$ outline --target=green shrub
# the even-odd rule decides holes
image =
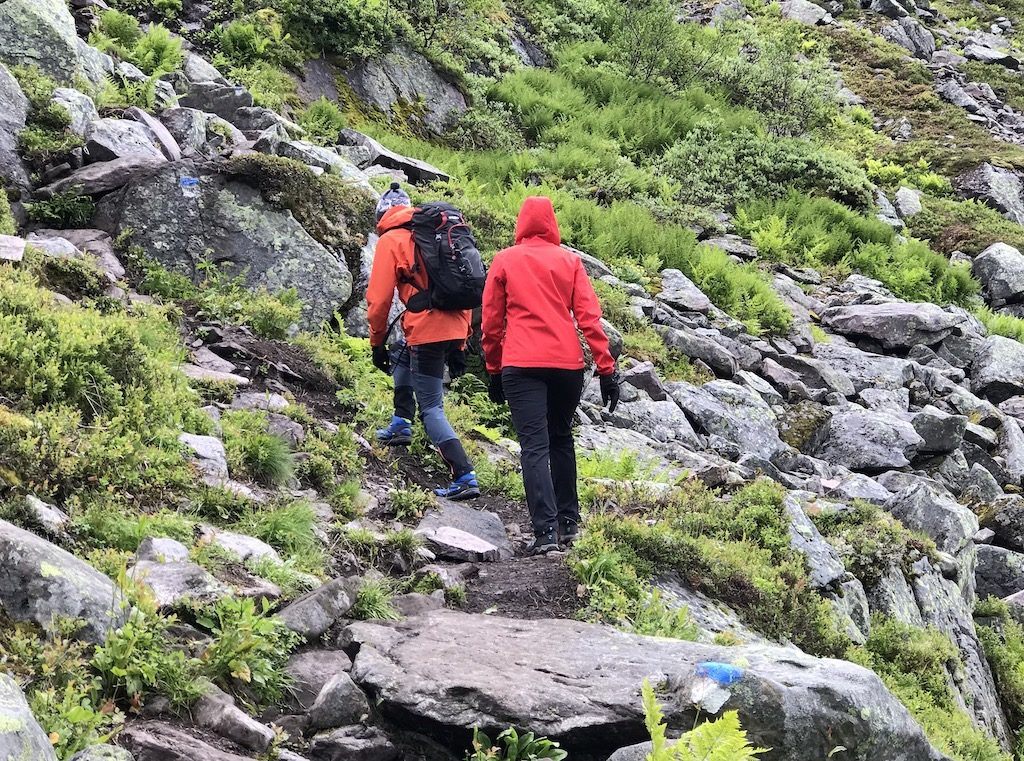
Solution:
[[[347,118],[336,103],[325,98],[321,97],[305,108],[298,116],[298,123],[306,130],[308,139],[321,145],[335,145],[338,141],[340,132],[347,126]]]
[[[12,236],[16,234],[17,228],[6,193],[0,191],[0,235],[8,235]]]
[[[474,728],[472,744],[473,753],[467,755],[466,761],[531,761],[545,759],[553,761],[563,761],[568,755],[558,744],[543,737],[536,737],[531,731],[521,735],[514,727],[510,727],[499,734],[494,744],[488,736],[477,728]]]
[[[941,304],[969,304],[980,288],[966,267],[950,265],[947,259],[932,251],[925,243],[913,239],[899,241],[893,228],[875,218],[859,215],[833,201],[792,193],[783,200],[756,202],[741,208],[737,218],[738,227],[758,244],[763,245],[768,256],[793,264],[814,266],[842,265],[854,268],[868,276],[879,280],[900,297],[912,301],[928,301]]]
[[[173,511],[161,511],[150,514],[126,510],[125,505],[112,500],[97,500],[86,505],[73,518],[73,524],[79,536],[93,546],[134,552],[145,538],[152,536],[173,538],[187,545],[192,543],[196,524],[189,516]]]
[[[140,604],[133,607],[125,624],[107,636],[107,641],[94,652],[92,664],[103,680],[105,693],[121,701],[139,705],[145,696],[158,695],[165,697],[177,708],[187,707],[202,694],[201,684],[197,683],[198,665],[194,659],[187,657],[183,651],[172,646],[168,629],[175,621],[174,617],[161,617],[151,605]]]
[[[910,218],[908,222],[913,235],[928,241],[934,249],[947,255],[958,250],[974,256],[995,242],[1003,242],[1024,250],[1024,228],[1002,216],[999,212],[984,204],[973,200],[958,200],[925,196],[922,200],[922,212]]]
[[[1007,605],[1004,601],[991,597],[984,601],[979,601],[975,608],[975,618],[986,616],[997,619],[992,626],[984,625],[977,626],[977,631],[993,673],[1001,703],[1012,726],[1018,727],[1018,735],[1024,721],[1024,627],[1010,617]]]
[[[1024,342],[1024,319],[1010,315],[997,313],[986,307],[979,307],[974,313],[984,325],[989,334],[1004,336]]]
[[[264,62],[276,64],[299,64],[299,58],[291,43],[290,35],[285,31],[279,15],[271,9],[265,8],[253,14],[233,20],[220,30],[218,39],[220,54],[214,62],[218,65],[227,68],[250,66]]]
[[[31,105],[26,120],[26,128],[18,134],[18,148],[21,155],[32,165],[40,167],[65,156],[83,143],[82,138],[68,130],[71,120],[70,115],[62,105],[51,101],[57,84],[35,66],[17,66],[11,70]]]
[[[325,0],[315,3],[309,3],[304,0],[270,0],[270,5],[281,14],[284,28],[288,29],[296,38],[297,46],[320,54],[361,55],[372,55],[380,52],[395,34],[392,18],[385,4],[358,0]]]
[[[207,430],[185,378],[177,370],[182,353],[177,334],[159,312],[144,312],[133,318],[120,311],[102,313],[91,307],[57,305],[29,271],[6,272],[0,279],[0,466],[0,492],[10,488],[31,490],[42,497],[66,498],[75,493],[125,492],[142,501],[167,489],[180,489],[191,481],[177,438],[181,430]]]
[[[254,695],[264,704],[272,704],[281,697],[288,682],[283,668],[291,652],[302,639],[280,620],[269,615],[270,605],[265,599],[260,608],[253,599],[228,597],[222,599],[197,618],[197,622],[211,632],[214,639],[202,655],[203,672],[219,686],[236,694]]]
[[[241,66],[233,66],[225,71],[225,75],[231,80],[245,87],[252,95],[256,105],[276,111],[282,111],[296,103],[296,82],[280,66],[264,61],[259,61],[252,64]]]
[[[0,666],[21,685],[26,694],[30,709],[48,736],[59,758],[69,758],[90,745],[106,742],[124,723],[124,715],[119,709],[105,706],[101,681],[90,667],[87,644],[73,638],[80,624],[73,622],[61,622],[46,636],[33,626],[2,620],[0,627]]]
[[[78,228],[89,224],[95,213],[95,205],[91,197],[82,195],[74,189],[54,194],[50,199],[26,204],[26,212],[30,221],[42,223],[61,228]]]
[[[888,688],[909,710],[918,721],[935,747],[957,761],[1009,761],[1009,756],[1003,753],[997,741],[975,726],[972,720],[961,707],[950,686],[950,669],[958,670],[962,668],[957,650],[946,636],[937,630],[916,628],[891,619],[875,616],[872,621],[871,633],[865,645],[849,649],[846,658],[877,672]]]
[[[389,502],[397,520],[405,522],[422,518],[426,511],[436,505],[436,501],[430,493],[422,489],[414,487],[413,488],[397,489],[392,492],[389,497]]]
[[[278,436],[267,431],[267,416],[261,411],[235,410],[226,412],[222,419],[225,446],[230,467],[265,485],[280,486],[288,482],[294,471],[294,458],[289,442]]]
[[[393,592],[386,581],[364,578],[357,593],[355,602],[349,615],[358,620],[397,620],[401,617],[392,605]]]
[[[183,60],[182,43],[180,38],[171,34],[167,28],[157,24],[151,24],[137,41],[128,55],[128,59],[148,75],[156,75],[173,72],[180,68]]]
[[[90,38],[90,44],[102,50],[109,50],[119,54],[123,51],[132,51],[141,38],[143,33],[139,22],[133,15],[116,10],[108,10],[100,13],[98,23]]]
[[[656,699],[655,692],[649,681],[645,678],[641,691],[647,729],[652,741],[652,749],[648,756],[648,761],[752,761],[769,750],[750,746],[745,733],[742,729],[736,711],[726,711],[719,719],[704,722],[683,734],[680,738],[670,745],[666,735],[667,728],[662,710]]]

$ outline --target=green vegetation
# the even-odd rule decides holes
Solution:
[[[390,493],[389,502],[396,519],[405,523],[422,518],[426,511],[437,504],[434,496],[425,490],[414,487],[413,488],[397,489]]]
[[[818,529],[838,551],[847,569],[869,588],[877,584],[890,568],[909,573],[914,562],[923,556],[935,558],[936,552],[934,542],[926,537],[917,535],[903,527],[900,522],[882,509],[868,503],[855,501],[849,509],[821,512],[809,507],[807,511]]]
[[[48,199],[26,204],[26,212],[30,221],[52,225],[61,228],[72,228],[85,226],[90,223],[95,212],[95,205],[91,197],[81,195],[74,190],[57,193]]]
[[[927,196],[922,199],[922,212],[909,220],[911,234],[929,242],[936,251],[946,254],[959,250],[973,256],[995,242],[1004,242],[1016,247],[1024,248],[1024,228],[1002,216],[998,211],[974,200],[957,200]]]
[[[17,231],[17,226],[12,213],[9,201],[5,193],[0,192],[0,235],[15,235]]]
[[[997,690],[1011,727],[1015,727],[1018,737],[1018,755],[1021,749],[1021,731],[1024,727],[1024,627],[1010,616],[1007,604],[1001,600],[991,597],[976,604],[975,613],[977,630],[995,678]]]
[[[1003,336],[1024,342],[1024,319],[1010,315],[996,313],[986,307],[979,307],[974,313],[983,323],[989,334]]]
[[[144,31],[134,17],[117,10],[108,10],[101,13],[98,27],[90,36],[90,44],[136,66],[150,77],[177,71],[183,62],[182,41],[165,27],[159,24],[150,24]]]
[[[21,155],[33,168],[42,168],[47,164],[66,155],[83,144],[82,138],[70,131],[71,117],[64,106],[52,101],[57,84],[34,66],[20,66],[12,68],[11,72],[17,80],[29,103],[29,111],[26,121],[26,127],[18,136],[18,144]]]
[[[651,738],[653,747],[648,757],[649,761],[752,761],[769,750],[750,746],[745,733],[742,729],[736,711],[726,711],[719,719],[705,722],[686,732],[676,741],[670,745],[667,739],[665,719],[650,682],[645,678],[642,687],[642,696],[646,726]]]
[[[529,761],[547,759],[554,761],[564,761],[568,755],[558,744],[543,737],[535,737],[534,733],[528,732],[521,735],[514,727],[510,727],[499,734],[493,744],[488,736],[477,728],[474,729],[472,744],[473,754],[467,754],[466,761]]]
[[[337,104],[322,97],[305,108],[298,116],[298,124],[307,131],[307,139],[322,145],[333,145],[337,143],[339,134],[347,125],[347,119]]]
[[[285,626],[283,622],[268,615],[270,606],[265,600],[260,608],[252,599],[227,597],[221,600],[197,619],[198,623],[210,631],[215,639],[202,656],[204,672],[219,686],[242,696],[256,696],[264,704],[273,704],[282,694],[287,682],[283,668],[291,652],[299,644],[300,637]]]
[[[967,267],[950,265],[946,258],[932,251],[926,244],[916,240],[899,241],[893,228],[877,219],[860,215],[833,201],[794,194],[778,202],[756,202],[742,208],[737,219],[739,229],[751,237],[762,258],[804,266],[833,266],[855,269],[868,276],[879,280],[898,296],[911,301],[926,301],[942,304],[968,304],[979,290]]]
[[[851,648],[845,657],[876,672],[888,688],[910,711],[919,722],[936,748],[957,761],[1009,761],[1009,756],[1001,751],[997,741],[975,726],[970,717],[960,708],[949,685],[950,671],[962,669],[957,650],[945,635],[935,629],[920,629],[883,617],[874,617],[870,637],[865,645]]]
[[[788,518],[782,503],[783,489],[768,480],[749,485],[728,499],[718,499],[697,484],[684,484],[672,497],[641,515],[594,514],[586,522],[587,531],[570,556],[574,570],[592,594],[588,615],[618,624],[621,611],[638,611],[662,620],[661,599],[645,600],[646,582],[658,574],[675,573],[692,588],[731,605],[752,628],[771,639],[792,641],[806,651],[820,655],[841,655],[850,643],[837,627],[829,604],[808,585],[804,559],[790,547]]]
[[[222,416],[223,438],[230,468],[234,472],[241,472],[257,482],[270,486],[283,486],[289,481],[295,469],[294,458],[289,442],[268,430],[269,423],[266,413],[256,410],[230,410]]]
[[[352,617],[358,620],[398,620],[400,616],[392,605],[393,592],[388,582],[383,579],[364,578],[357,592],[355,602],[349,614]]]

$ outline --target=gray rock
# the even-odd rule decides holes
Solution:
[[[176,161],[182,159],[182,152],[176,140],[162,122],[138,107],[131,107],[124,112],[124,117],[135,121],[142,125],[147,133],[151,143],[158,147],[167,159],[171,161]]]
[[[242,87],[220,84],[214,81],[207,82],[192,82],[187,93],[179,99],[178,105],[187,108],[192,108],[217,115],[229,122],[233,121],[239,109],[254,106],[252,95]]]
[[[354,584],[345,578],[336,578],[296,599],[276,614],[291,630],[301,635],[308,641],[315,641],[352,608],[355,597]]]
[[[243,562],[248,561],[268,560],[275,563],[282,562],[278,553],[267,543],[259,539],[247,535],[209,526],[203,526],[202,540],[216,545],[233,555]]]
[[[331,729],[348,725],[360,723],[369,712],[369,706],[366,696],[354,683],[348,673],[342,671],[332,675],[320,692],[309,712],[310,727],[315,730]]]
[[[1020,61],[1016,58],[1001,50],[974,43],[971,43],[964,46],[963,53],[967,59],[989,64],[1001,65],[1007,68],[1018,69],[1020,65]]]
[[[69,83],[76,75],[84,76],[94,83],[99,82],[95,51],[78,38],[74,20],[64,0],[6,0],[0,7],[0,61],[8,66],[35,65],[59,84]]]
[[[312,329],[331,319],[335,311],[350,299],[353,278],[344,261],[315,240],[291,215],[268,204],[257,189],[222,174],[205,174],[196,163],[186,160],[173,164],[132,183],[120,197],[104,199],[100,212],[115,233],[130,227],[135,233],[133,240],[160,263],[199,282],[203,277],[200,265],[207,260],[210,251],[216,252],[214,261],[232,274],[242,275],[249,287],[264,287],[273,292],[295,287],[303,306],[302,326]]]
[[[878,505],[884,504],[893,496],[891,492],[875,480],[859,473],[851,473],[840,480],[838,484],[825,486],[825,492],[827,496],[846,500],[860,500]]]
[[[446,172],[424,161],[402,155],[388,149],[371,137],[351,129],[343,129],[340,138],[343,145],[352,146],[366,149],[370,155],[367,161],[367,166],[373,165],[395,170],[404,173],[413,184],[426,184],[434,182],[446,182],[451,178]]]
[[[899,217],[895,208],[883,191],[879,189],[875,194],[875,203],[878,208],[877,219],[894,228],[901,229],[905,227],[905,223]]]
[[[129,571],[129,577],[134,581],[145,585],[150,591],[158,606],[163,609],[170,609],[185,601],[193,601],[200,604],[211,603],[230,593],[230,589],[215,578],[199,565],[190,561],[159,562],[143,560],[136,563]]]
[[[977,517],[967,508],[959,504],[955,500],[924,485],[920,484],[900,491],[885,505],[885,509],[897,518],[909,529],[921,532],[933,539],[939,549],[952,555],[956,555],[966,548],[979,528]]]
[[[213,486],[223,485],[229,478],[227,455],[222,442],[217,437],[181,433],[178,439],[181,444],[189,449],[193,455],[193,462],[207,484]]]
[[[993,429],[1001,426],[1004,415],[990,402],[980,398],[966,389],[959,387],[955,387],[946,398],[947,403],[958,413],[967,416],[969,420],[976,421],[976,424]]]
[[[57,88],[53,95],[53,101],[66,109],[71,119],[69,129],[76,134],[84,137],[90,124],[100,118],[93,100],[87,95],[77,90],[70,88]]]
[[[186,52],[184,58],[182,68],[182,72],[189,82],[213,82],[225,85],[229,83],[223,76],[213,65],[198,55],[192,52]]]
[[[35,191],[38,196],[45,199],[62,192],[73,190],[83,195],[96,196],[103,195],[123,187],[137,177],[147,173],[167,162],[161,154],[159,157],[135,154],[113,160],[88,165]]]
[[[251,761],[246,757],[219,749],[197,738],[186,731],[158,721],[136,721],[128,724],[119,736],[119,742],[132,753],[136,761]]]
[[[54,505],[45,502],[32,495],[27,495],[24,501],[26,506],[39,526],[50,536],[57,536],[63,533],[70,521],[70,517],[62,510]]]
[[[696,312],[705,314],[713,307],[710,299],[688,278],[681,271],[674,269],[666,269],[661,272],[662,284],[662,289],[657,298],[672,307],[687,312]]]
[[[924,627],[923,620],[913,592],[900,567],[889,567],[884,570],[878,583],[868,590],[869,605],[871,610],[912,626]]]
[[[171,135],[185,155],[189,155],[205,153],[209,146],[207,129],[211,115],[197,109],[175,107],[163,111],[160,116],[161,122]]]
[[[455,119],[468,109],[466,98],[457,88],[437,72],[426,58],[408,45],[403,43],[394,45],[384,56],[363,60],[344,74],[348,83],[363,102],[385,115],[392,115],[400,103],[411,104],[422,103],[423,111],[414,118],[423,128],[436,135],[442,135]]]
[[[673,443],[692,449],[702,449],[702,441],[693,428],[687,416],[674,400],[653,401],[643,392],[636,392],[637,399],[627,402],[621,402],[614,413],[602,412],[603,418],[616,426],[636,431],[658,442]],[[600,393],[596,381],[589,386],[585,398],[599,405]]]
[[[688,328],[674,328],[660,325],[655,327],[668,347],[678,350],[684,356],[702,361],[721,377],[732,378],[740,368],[735,357],[720,344],[711,338],[701,335],[695,331]]]
[[[514,549],[501,520],[495,513],[470,508],[448,500],[438,499],[438,507],[429,511],[420,522],[416,531],[440,557],[458,561],[483,562],[503,560],[513,557]]]
[[[900,187],[895,194],[895,203],[897,210],[902,218],[909,219],[919,214],[922,210],[921,198],[922,194],[919,190],[906,187]]]
[[[283,396],[279,394],[266,392],[246,392],[235,395],[231,403],[231,409],[258,410],[275,413],[281,413],[288,409],[290,402]]]
[[[4,65],[0,63],[0,177],[11,184],[27,188],[29,183],[28,177],[20,158],[18,147],[18,135],[25,129],[28,110],[28,102],[17,81]]]
[[[1024,187],[1018,174],[1012,170],[985,163],[958,176],[954,181],[954,186],[963,197],[979,200],[993,207],[1018,224],[1024,224]]]
[[[102,162],[130,156],[139,156],[157,161],[166,159],[163,153],[150,139],[150,134],[143,125],[135,121],[106,118],[92,121],[85,130],[85,151],[90,162]]]
[[[684,383],[669,383],[670,392],[675,402],[702,431],[708,434],[716,434],[737,445],[741,451],[753,453],[768,460],[785,447],[778,434],[776,416],[767,403],[757,394],[742,386],[726,381],[717,380],[699,387]]]
[[[959,448],[963,440],[967,424],[967,417],[949,414],[933,406],[927,405],[919,412],[912,415],[911,422],[914,428],[924,441],[918,451],[925,454],[944,453],[949,453]]]
[[[318,761],[396,761],[402,756],[400,752],[381,731],[373,727],[352,726],[318,734],[310,742],[311,755]]]
[[[124,749],[110,745],[93,745],[83,750],[71,757],[71,761],[135,761],[131,753]]]
[[[815,359],[827,364],[832,370],[832,378],[844,376],[852,383],[855,391],[859,393],[871,389],[881,389],[899,391],[909,384],[915,377],[914,363],[905,359],[866,352],[852,346],[845,346],[838,342],[814,345],[813,354]],[[832,380],[824,386],[848,395],[846,387],[836,380]]]
[[[69,230],[54,230],[40,229],[35,232],[36,235],[48,237],[60,237],[66,240],[78,250],[95,257],[95,262],[111,282],[117,282],[123,279],[126,273],[125,269],[113,250],[113,242],[108,234],[100,230],[89,229]]]
[[[988,301],[994,309],[1013,303],[1017,303],[1024,299],[1024,257],[1019,250],[1004,243],[993,243],[973,260],[973,273],[982,284]]]
[[[736,235],[727,234],[722,236],[713,237],[702,241],[703,245],[720,249],[726,253],[744,260],[751,261],[757,258],[758,254],[757,250],[749,241]]]
[[[140,544],[136,553],[136,560],[141,561],[151,561],[159,563],[188,561],[190,556],[188,548],[182,543],[168,537],[147,537]]]
[[[36,721],[21,689],[15,680],[6,673],[0,673],[0,757],[14,761],[56,761],[56,756],[47,735]]]
[[[783,17],[811,26],[831,23],[832,19],[831,14],[823,8],[807,0],[784,0],[779,4]]]
[[[1024,590],[1024,554],[990,545],[977,546],[976,591],[980,600],[990,596],[1004,598]]]
[[[924,442],[911,424],[892,416],[852,407],[848,409],[834,409],[816,455],[827,462],[856,470],[875,472],[883,470],[907,467]]]
[[[631,385],[638,389],[643,391],[655,401],[664,401],[668,399],[668,394],[660,379],[652,362],[642,362],[622,372],[622,381]]]
[[[856,393],[856,388],[847,373],[837,368],[832,364],[817,358],[803,355],[780,355],[776,361],[784,368],[796,374],[800,381],[809,389],[821,389],[828,392],[835,392],[845,397],[851,397]]]
[[[891,303],[833,307],[825,310],[822,315],[822,323],[832,331],[848,336],[870,338],[888,350],[907,350],[921,343],[929,347],[939,343],[965,322],[964,318],[946,311],[933,304],[895,302]]]
[[[874,12],[886,16],[890,18],[897,19],[909,16],[916,12],[917,8],[913,0],[872,0],[869,7]]]
[[[91,643],[102,643],[109,632],[122,624],[126,614],[119,591],[111,580],[71,554],[39,537],[7,522],[0,520],[0,607],[7,616],[16,621],[31,621],[48,630],[55,618],[82,619],[83,625],[76,636]]]
[[[26,240],[22,238],[14,236],[0,235],[0,262],[6,262],[17,263],[23,261],[24,256],[26,249]]]
[[[608,749],[646,737],[637,690],[644,677],[664,686],[659,696],[676,726],[691,728],[697,715],[712,715],[722,708],[736,709],[753,743],[772,747],[775,758],[785,761],[824,758],[838,744],[860,758],[884,757],[893,761],[937,761],[943,757],[931,748],[917,724],[871,672],[848,662],[813,659],[793,649],[759,646],[724,648],[674,640],[641,637],[598,626],[565,620],[514,621],[441,610],[393,627],[358,623],[347,628],[347,637],[359,650],[352,670],[355,681],[378,698],[382,712],[402,714],[417,730],[458,743],[473,726],[501,727],[512,724],[559,741],[579,753],[608,753]],[[697,665],[707,661],[744,662],[742,680],[730,689],[698,674]],[[850,709],[854,706],[872,706],[871,712]]]
[[[789,519],[790,546],[795,551],[804,555],[811,586],[818,590],[836,587],[846,575],[846,570],[838,553],[822,536],[805,513],[799,495],[790,492],[783,500],[783,507]]]
[[[979,464],[975,463],[971,467],[961,495],[962,501],[968,504],[975,504],[982,505],[992,503],[1003,495],[1002,489],[991,473]]]
[[[272,729],[254,719],[237,707],[233,698],[211,684],[205,693],[192,708],[192,715],[197,725],[214,733],[240,746],[259,753],[266,752],[274,741],[276,735]]]
[[[1010,482],[1019,485],[1024,481],[1024,433],[1021,429],[1021,425],[1015,420],[1007,418],[1000,429],[997,453],[1002,459],[1006,474]]]
[[[996,403],[1024,393],[1024,345],[1012,339],[994,334],[986,339],[975,363],[972,376],[971,390]]]
[[[906,49],[915,57],[926,61],[930,60],[936,49],[935,38],[918,20],[908,17],[903,17],[881,28],[881,34],[885,39]],[[920,203],[918,202],[918,211],[920,211]]]
[[[861,404],[868,409],[879,412],[890,413],[904,413],[908,411],[910,402],[909,392],[906,388],[894,389],[872,388],[866,388],[859,392],[858,397]]]
[[[283,669],[290,681],[287,689],[289,706],[303,712],[308,712],[327,683],[333,675],[351,670],[351,660],[342,650],[328,650],[319,648],[292,655]]]

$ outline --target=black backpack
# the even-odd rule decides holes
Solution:
[[[482,298],[486,276],[486,270],[475,239],[461,211],[447,203],[435,202],[415,209],[411,223],[406,227],[412,231],[416,254],[415,272],[425,272],[427,279],[427,289],[421,289],[407,301],[406,307],[409,312],[417,313],[433,309],[451,311],[474,309],[482,305]]]

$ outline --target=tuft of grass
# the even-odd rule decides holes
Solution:
[[[350,612],[351,616],[358,620],[383,620],[388,621],[399,620],[400,616],[392,604],[393,593],[386,579],[368,579],[364,578],[356,596],[356,600]]]
[[[422,518],[426,511],[437,504],[433,496],[428,491],[416,487],[393,490],[389,497],[390,504],[397,520],[407,522]]]
[[[289,442],[278,436],[267,431],[267,416],[262,411],[248,410],[231,410],[222,417],[225,444],[230,466],[244,473],[257,482],[270,486],[283,486],[290,480],[295,470],[295,461]]]

